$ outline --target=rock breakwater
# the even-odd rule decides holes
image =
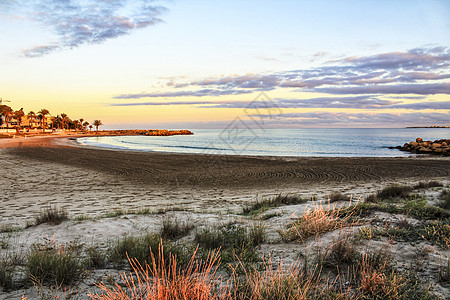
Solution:
[[[443,139],[432,141],[425,141],[421,138],[417,138],[416,141],[412,141],[408,143],[406,143],[402,146],[394,147],[402,151],[405,151],[413,153],[424,154],[430,154],[450,156],[450,139]]]

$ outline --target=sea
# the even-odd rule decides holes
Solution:
[[[450,128],[432,128],[354,129],[252,129],[248,128],[242,129],[227,128],[229,129],[203,129],[191,130],[195,135],[159,136],[107,136],[79,138],[78,142],[83,145],[117,149],[160,152],[230,155],[261,156],[314,157],[395,157],[414,156],[414,154],[390,148],[415,140],[420,136],[424,140],[450,139]]]

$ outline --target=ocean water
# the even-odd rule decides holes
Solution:
[[[410,156],[414,154],[387,148],[397,146],[414,140],[419,136],[425,140],[450,139],[450,128],[409,128],[395,129],[269,129],[261,130],[250,129],[230,130],[204,129],[192,130],[195,135],[162,137],[152,136],[124,136],[79,138],[78,142],[84,145],[120,149],[147,151],[184,153],[216,154],[262,156],[288,156],[299,157],[303,156],[324,157],[391,157]]]

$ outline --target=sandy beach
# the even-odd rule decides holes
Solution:
[[[79,146],[73,136],[51,137],[38,137],[6,139],[0,140],[1,197],[0,225],[22,228],[44,209],[50,206],[65,209],[72,219],[55,226],[47,224],[21,229],[15,233],[2,233],[2,241],[8,244],[7,251],[26,253],[31,244],[54,238],[60,244],[76,241],[85,247],[92,246],[105,250],[112,241],[127,236],[160,231],[165,218],[190,222],[197,228],[220,225],[231,221],[250,225],[255,220],[242,215],[242,208],[258,200],[281,194],[299,195],[310,200],[303,204],[273,208],[266,213],[278,216],[264,221],[268,241],[259,247],[259,252],[281,257],[288,263],[296,262],[299,251],[313,252],[329,245],[344,234],[354,234],[360,226],[330,232],[302,244],[281,242],[279,233],[294,217],[298,217],[319,203],[326,203],[332,191],[344,193],[356,202],[391,184],[416,184],[420,181],[438,180],[446,186],[450,185],[450,158],[434,156],[413,156],[409,158],[309,158],[222,156],[123,151]],[[390,248],[400,270],[415,257],[417,247],[431,247],[426,270],[421,275],[431,279],[448,258],[448,250],[443,251],[424,242],[419,244],[397,243],[391,244]],[[96,291],[95,282],[105,280],[105,274],[113,274],[119,279],[118,270],[110,269],[105,272],[97,269],[77,286],[77,294],[84,300],[87,291]],[[38,295],[38,289],[31,287],[0,295],[0,299],[19,299],[24,294],[33,299]],[[401,220],[401,216],[377,212],[368,223],[395,224]],[[380,249],[386,242],[374,241],[359,246],[362,252],[368,249]],[[423,192],[432,204],[440,197],[438,189]],[[444,296],[448,291],[448,287],[436,284],[435,291]],[[154,213],[142,215],[132,213],[146,210]],[[350,203],[345,201],[339,204],[345,206]],[[193,239],[193,233],[185,239]]]
[[[351,194],[356,198],[363,197],[377,189],[392,183],[409,183],[421,180],[448,179],[450,174],[450,159],[437,157],[385,158],[285,158],[199,155],[96,149],[79,146],[73,137],[32,137],[0,140],[1,162],[1,223],[22,224],[45,206],[54,205],[65,208],[72,214],[99,214],[118,209],[131,210],[181,206],[193,211],[218,211],[237,210],[253,199],[281,193],[291,193],[302,194],[306,197],[322,197],[334,191]]]

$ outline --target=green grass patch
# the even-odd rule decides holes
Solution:
[[[293,205],[305,203],[307,202],[307,199],[304,199],[299,196],[295,195],[283,195],[279,194],[278,196],[272,198],[268,198],[256,201],[256,202],[248,206],[243,208],[243,215],[255,215],[263,212],[269,209],[274,207],[278,207],[284,205]]]
[[[238,261],[244,264],[251,264],[260,260],[256,251],[256,246],[265,240],[264,226],[257,224],[249,228],[235,223],[231,223],[218,228],[206,228],[199,230],[195,233],[195,237],[194,241],[203,249],[208,250],[221,249],[221,254],[222,262],[226,264]]]
[[[127,262],[127,254],[129,258],[137,259],[142,264],[147,263],[151,265],[152,263],[151,258],[152,254],[156,257],[158,257],[158,251],[160,243],[162,243],[164,250],[164,259],[169,259],[171,254],[177,256],[177,261],[182,265],[187,265],[189,257],[185,254],[187,249],[165,240],[163,240],[159,234],[147,234],[142,236],[128,236],[116,241],[108,252],[108,260],[116,266],[124,266]]]
[[[35,284],[40,285],[54,285],[58,286],[63,285],[69,285],[79,281],[85,270],[85,265],[77,254],[77,247],[73,247],[73,245],[34,245],[31,250],[26,259],[26,272],[28,280]]]

